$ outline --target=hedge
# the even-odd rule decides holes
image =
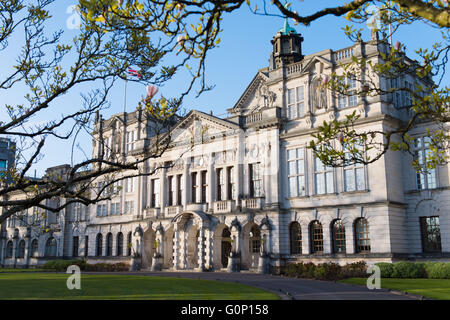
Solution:
[[[313,263],[292,263],[288,264],[282,273],[287,276],[301,278],[308,278],[322,280],[336,280],[351,277],[360,277],[366,275],[367,266],[364,261],[354,263],[345,265],[346,266],[341,266],[335,263],[323,263],[316,265]]]
[[[290,277],[307,278],[322,280],[335,280],[353,277],[368,277],[367,271],[367,264],[363,261],[349,264],[342,266],[331,262],[319,264],[307,263],[290,263],[280,273]],[[436,262],[406,262],[388,263],[383,262],[374,264],[379,267],[382,278],[419,278],[442,279],[450,279],[450,263]]]
[[[112,264],[108,263],[103,263],[89,264],[82,260],[52,260],[45,263],[42,267],[43,269],[47,269],[59,271],[66,271],[68,267],[72,265],[76,265],[80,267],[80,270],[85,271],[100,271],[104,272],[111,271],[129,271],[129,265],[125,263],[116,263]]]

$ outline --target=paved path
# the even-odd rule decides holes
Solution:
[[[308,300],[319,300],[323,299],[330,300],[405,300],[418,299],[411,296],[395,294],[384,289],[378,290],[370,290],[362,286],[326,281],[319,281],[315,280],[291,278],[272,275],[267,275],[247,273],[204,272],[152,272],[142,271],[128,274],[154,276],[161,276],[225,281],[241,283],[278,293],[283,299]]]

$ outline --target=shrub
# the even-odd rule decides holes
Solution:
[[[426,266],[427,270],[426,272],[428,277],[434,279],[450,279],[450,263],[445,263],[440,262],[436,263],[433,263]]]
[[[380,268],[381,276],[383,278],[391,278],[394,270],[394,267],[392,263],[389,263],[382,262],[374,264]]]
[[[366,271],[367,271],[367,265],[365,261],[358,261],[360,262],[356,262],[348,264],[347,264],[341,268],[341,275],[343,278],[356,277],[367,277],[368,275]]]
[[[391,277],[396,278],[421,278],[425,277],[425,268],[423,263],[403,262],[400,262],[393,264],[393,271]]]
[[[98,263],[94,264],[86,264],[86,271],[108,272],[121,271],[128,271],[129,269],[129,265],[125,263],[117,263],[113,264],[107,263]]]
[[[72,265],[76,265],[80,267],[81,270],[85,270],[86,264],[86,262],[82,260],[50,260],[52,261],[48,261],[41,267],[44,269],[49,269],[59,271],[66,271],[68,267]]]
[[[341,268],[338,264],[330,262],[331,263],[327,263],[319,264],[315,269],[314,274],[314,278],[322,280],[336,280],[342,277],[341,272]]]

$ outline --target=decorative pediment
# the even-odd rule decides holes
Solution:
[[[226,134],[227,132],[239,129],[238,125],[233,123],[199,111],[193,110],[172,128],[171,133],[171,142],[175,145],[182,143],[201,143],[211,137],[221,136]]]
[[[268,79],[267,75],[261,69],[255,76],[250,83],[237,102],[233,108],[228,111],[233,113],[237,113],[246,114],[254,111],[264,106],[268,106],[274,102],[276,98],[276,94],[268,89],[266,83]]]
[[[333,65],[331,61],[320,56],[314,56],[304,65],[302,69],[304,73],[311,73],[322,74],[324,69],[327,69],[332,67]]]

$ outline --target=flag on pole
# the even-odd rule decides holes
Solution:
[[[142,75],[136,70],[129,68],[128,69],[128,73],[130,76],[134,76],[140,78],[138,79],[142,78]]]

